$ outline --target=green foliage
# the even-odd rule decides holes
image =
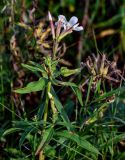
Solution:
[[[34,92],[43,90],[46,86],[48,82],[47,79],[43,78],[38,79],[40,80],[34,82],[30,82],[26,87],[19,89],[15,90],[16,93],[18,93],[22,94]]]
[[[64,137],[68,139],[69,140],[71,140],[77,143],[78,145],[79,146],[93,153],[98,154],[99,154],[99,151],[93,146],[83,137],[76,134],[72,132],[70,133],[67,131],[63,131],[55,133],[58,135],[56,136],[63,137]]]
[[[70,76],[70,75],[79,73],[81,69],[78,69],[70,70],[66,67],[61,67],[61,75],[65,77]]]

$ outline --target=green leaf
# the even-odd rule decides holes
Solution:
[[[121,152],[117,153],[117,154],[115,159],[118,160],[119,159],[120,160],[124,160],[125,156],[125,152]]]
[[[35,62],[31,61],[28,62],[37,68],[42,72],[46,72],[46,71],[43,66]]]
[[[77,87],[78,87],[75,83],[71,82],[64,82],[57,80],[55,80],[54,83],[57,84],[64,86]]]
[[[111,143],[116,144],[120,141],[125,139],[125,133],[121,133],[123,134],[116,135],[112,138],[111,138],[107,141],[101,145],[100,144],[100,148],[104,148],[104,147],[112,145],[113,144]]]
[[[23,129],[19,128],[9,128],[11,129],[7,129],[3,134],[3,136],[5,136],[9,134],[11,134],[15,132],[17,132]]]
[[[34,128],[32,127],[28,127],[25,131],[21,136],[19,143],[19,144],[20,149],[23,144],[27,136],[30,132],[34,130]]]
[[[29,121],[21,120],[23,121],[19,120],[21,121],[13,121],[13,126],[14,124],[15,128],[19,128],[25,130],[23,129],[27,128],[31,126],[38,125],[43,125],[44,121],[40,120],[41,121]]]
[[[100,93],[101,85],[101,80],[99,80],[96,85],[96,88],[94,93],[94,97],[98,94],[96,93]],[[90,87],[90,89],[91,89],[91,88]]]
[[[51,126],[51,127],[45,130],[42,136],[43,137],[42,140],[39,145],[35,154],[36,155],[42,150],[47,143],[49,143],[49,142],[53,136],[54,130],[53,126]]]
[[[92,145],[83,137],[82,137],[75,133],[69,132],[65,130],[66,131],[56,132],[56,135],[60,137],[64,137],[77,143],[78,145],[79,146],[93,153],[98,154],[99,154],[99,152],[97,148],[96,148]]]
[[[71,87],[74,92],[76,95],[78,99],[80,104],[81,104],[82,107],[83,105],[82,94],[81,90],[77,87]]]
[[[92,103],[97,102],[111,96],[115,94],[116,96],[116,94],[120,94],[125,91],[125,87],[122,87],[118,88],[109,92],[105,93],[101,96],[95,100],[90,103]]]
[[[33,72],[39,71],[40,72],[45,72],[45,70],[44,69],[39,67],[33,66],[26,64],[21,64],[23,67],[27,69],[32,71]]]
[[[90,78],[88,89],[87,92],[86,102],[85,100],[85,104],[86,106],[89,100],[91,88],[93,80],[93,77]]]
[[[44,152],[46,153],[44,154],[51,158],[53,157],[54,159],[56,152],[55,148],[49,145],[46,145],[45,148]]]
[[[22,151],[15,148],[10,148],[6,147],[4,150],[9,153],[9,154],[15,156],[13,157],[18,157],[18,160],[19,160],[19,156],[20,158],[21,159],[23,160],[23,158],[25,155]],[[9,159],[12,160],[10,157],[11,157],[10,155]],[[16,160],[17,160],[17,159],[16,158]]]
[[[22,94],[33,92],[39,91],[42,90],[47,86],[48,80],[44,78],[40,78],[38,81],[30,82],[26,87],[15,90],[14,91],[14,92]]]
[[[20,149],[23,144],[25,140],[28,135],[29,134],[35,129],[36,131],[36,128],[33,128],[33,126],[29,127],[28,127],[22,135],[19,141],[19,148],[20,146]]]
[[[53,79],[55,80],[52,82],[52,83],[56,85],[57,84],[65,86],[70,86],[76,95],[81,105],[82,106],[83,106],[82,93],[78,86],[74,83],[72,82],[62,82],[58,80]]]
[[[47,99],[43,98],[40,103],[38,107],[39,109],[37,113],[37,116],[39,120],[41,120],[45,109],[45,100]]]
[[[68,130],[72,130],[73,129],[68,117],[64,109],[64,108],[58,98],[53,88],[51,91],[51,95],[52,94],[54,98],[54,102],[57,109],[60,114],[60,115],[65,123]]]
[[[81,70],[81,68],[75,69],[71,69],[73,70],[66,68],[68,67],[61,67],[61,70],[60,71],[62,76],[66,77],[71,75],[74,74],[79,73]]]

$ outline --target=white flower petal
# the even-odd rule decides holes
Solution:
[[[73,28],[74,29],[80,24],[78,23],[74,25]]]
[[[59,22],[61,24],[59,26],[65,29],[63,30],[68,32],[69,28],[71,30],[79,31],[83,30],[83,27],[81,26],[77,26],[80,24],[76,22],[78,22],[78,18],[75,16],[71,17],[68,23],[68,21],[67,21],[65,16],[63,15],[59,15],[58,18],[58,20],[55,24],[55,26],[58,26]]]
[[[78,18],[75,16],[74,16],[70,18],[69,22],[71,26],[75,25],[78,21]]]
[[[82,28],[84,27],[81,26],[73,28],[73,30],[78,31],[80,31],[84,29]]]
[[[63,23],[67,23],[66,17],[63,15],[59,15],[58,17],[58,21],[61,21]]]
[[[64,30],[66,30],[66,25],[64,23],[63,26]]]

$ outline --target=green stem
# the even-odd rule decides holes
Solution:
[[[50,81],[48,84],[49,87],[48,94],[50,100],[51,108],[53,113],[53,117],[52,120],[53,118],[53,123],[55,123],[57,119],[57,115],[58,117],[57,113],[58,115],[57,110],[55,106],[54,99],[51,93],[51,85],[52,85]]]
[[[52,112],[53,112],[53,122],[54,124],[57,119],[57,111],[55,107],[53,95],[52,97],[51,92],[51,82],[48,82],[48,85],[46,91],[46,98],[45,105],[44,120],[44,132],[45,130],[47,120],[48,112],[48,108],[49,100],[50,100]],[[43,150],[41,150],[39,154],[39,160],[44,160],[45,159],[45,155],[43,154]]]
[[[51,82],[48,82],[48,85],[46,91],[46,97],[45,106],[44,119],[43,117],[44,121],[44,132],[45,130],[47,120],[48,112],[49,96],[48,93],[50,93],[51,87]],[[40,151],[39,156],[39,160],[44,160],[45,158],[44,153],[43,155],[43,151],[44,150]]]
[[[48,108],[49,98],[48,93],[50,92],[51,88],[51,82],[49,82],[47,87],[46,94],[45,108],[44,117],[45,127],[46,125],[46,124],[48,113]]]

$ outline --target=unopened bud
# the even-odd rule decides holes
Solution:
[[[51,14],[48,10],[48,15],[50,23],[52,35],[53,39],[55,39],[55,30],[52,18]]]
[[[52,21],[52,17],[50,12],[48,11],[49,22],[50,21]]]

